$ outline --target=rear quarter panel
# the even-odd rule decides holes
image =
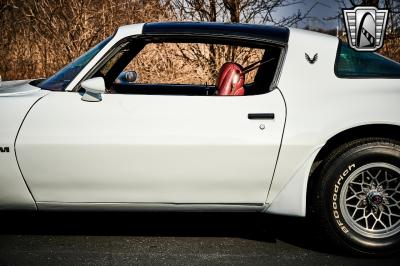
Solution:
[[[267,202],[270,206],[267,211],[273,213],[304,216],[306,208],[306,197],[308,177],[312,163],[318,152],[329,138],[347,129],[362,125],[375,124],[389,124],[400,125],[400,83],[398,79],[344,79],[336,77],[334,70],[338,42],[338,38],[307,31],[291,29],[287,54],[278,85],[285,99],[287,107],[287,118],[279,157],[270,191],[267,198]],[[314,64],[310,64],[305,58],[305,52],[312,58],[318,52],[318,59]]]

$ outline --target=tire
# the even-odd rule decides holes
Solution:
[[[366,139],[360,139],[341,146],[331,153],[329,157],[318,168],[315,184],[312,188],[311,203],[311,215],[321,228],[326,237],[330,239],[332,243],[353,253],[368,255],[386,255],[396,253],[400,250],[400,143],[393,140],[381,138],[370,138]]]

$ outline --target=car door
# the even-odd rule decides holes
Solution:
[[[144,95],[104,94],[101,102],[86,102],[81,100],[81,92],[52,92],[37,102],[28,114],[21,128],[16,141],[16,151],[20,168],[36,202],[91,203],[237,203],[264,204],[280,147],[285,118],[285,105],[281,93],[276,89],[268,93],[258,95],[239,97],[162,95]],[[263,117],[256,114],[270,114]]]

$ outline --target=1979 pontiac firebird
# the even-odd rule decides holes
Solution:
[[[309,215],[317,222],[332,242],[338,243],[349,250],[370,254],[398,251],[400,242],[400,64],[375,53],[354,51],[334,37],[301,30],[259,25],[204,23],[150,23],[125,26],[52,76],[44,80],[2,82],[0,89],[0,204],[1,209],[47,210],[115,210],[252,211],[297,216]]]

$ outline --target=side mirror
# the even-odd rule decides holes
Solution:
[[[128,84],[133,83],[138,80],[138,73],[135,71],[122,71],[118,76],[115,81],[118,84]]]
[[[101,94],[104,94],[106,90],[105,85],[104,79],[101,77],[96,77],[84,81],[81,83],[81,87],[85,89],[85,92],[81,98],[81,100],[91,102],[97,102],[102,100]]]
[[[134,82],[138,79],[138,75],[136,71],[128,71],[126,72],[125,73],[125,78],[129,83],[133,83]]]

